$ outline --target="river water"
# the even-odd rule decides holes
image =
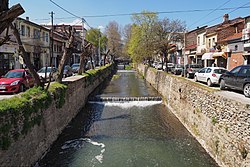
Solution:
[[[36,165],[43,166],[59,166],[82,167],[151,167],[213,167],[218,165],[214,161],[184,127],[172,113],[168,111],[166,107],[159,101],[134,101],[112,102],[106,102],[90,101],[86,106],[69,125],[65,129],[58,139],[53,145],[51,149]],[[158,96],[157,92],[147,83],[134,72],[127,72],[123,71],[116,74],[120,77],[111,81],[109,84],[98,96],[105,96],[111,97],[115,96],[124,97],[134,96],[138,97],[143,96]]]

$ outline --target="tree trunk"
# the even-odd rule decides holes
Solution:
[[[91,48],[91,44],[89,42],[86,46],[85,45],[82,53],[80,57],[80,66],[78,71],[78,75],[83,75],[81,74],[85,72],[85,59],[88,55],[88,51],[90,46]]]
[[[9,4],[9,0],[0,0],[0,12],[8,10],[9,8],[8,9]]]
[[[38,86],[43,86],[41,87],[45,86],[41,83],[39,76],[35,70],[34,71],[34,66],[32,64],[30,60],[30,58],[28,54],[25,50],[23,46],[23,44],[21,40],[20,35],[17,29],[14,25],[11,24],[11,28],[13,31],[13,33],[17,40],[17,42],[19,46],[19,50],[20,50],[22,54],[21,55],[24,60],[24,62],[29,70],[32,76],[34,77],[35,81],[35,85]]]
[[[60,83],[62,82],[63,75],[65,63],[70,55],[71,55],[72,52],[71,51],[73,46],[74,40],[75,39],[74,36],[74,30],[71,26],[69,29],[69,33],[68,35],[69,41],[68,39],[67,44],[65,48],[64,49],[63,55],[58,67],[58,73],[56,77],[56,81]],[[66,32],[65,32],[66,34],[68,33]]]
[[[5,7],[6,8],[5,6],[0,6],[0,34],[7,28],[9,27],[14,20],[15,19],[20,15],[24,13],[25,12],[21,5],[20,4],[16,4],[18,5],[15,5],[8,10],[8,8],[6,11]],[[1,0],[1,3],[6,3],[5,0]]]

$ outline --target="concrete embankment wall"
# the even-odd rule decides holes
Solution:
[[[24,113],[17,112],[15,116],[10,110],[7,116],[6,114],[5,117],[1,117],[0,127],[8,127],[6,125],[14,124],[13,126],[9,126],[7,133],[8,139],[11,143],[6,150],[0,150],[0,166],[29,166],[33,164],[42,157],[45,152],[50,148],[51,144],[55,141],[62,131],[68,124],[78,113],[84,106],[90,93],[100,85],[107,78],[111,75],[114,67],[111,66],[99,71],[97,76],[85,77],[81,76],[77,76],[71,77],[64,82],[67,86],[64,93],[60,93],[61,89],[56,89],[54,94],[52,96],[49,106],[45,106],[46,109],[39,109],[38,111],[30,113],[29,122],[25,121],[27,113],[23,112]],[[25,125],[32,125],[25,133],[21,133],[27,126]],[[14,131],[19,133],[19,137],[12,135]],[[39,118],[41,118],[38,124],[33,123]],[[6,138],[2,137],[3,140],[7,140]],[[14,119],[15,123],[11,120]],[[57,97],[58,94],[61,97]]]
[[[216,91],[183,78],[162,72],[156,70],[140,64],[137,67],[138,72],[143,75],[146,80],[164,97],[165,104],[194,136],[207,151],[216,161],[220,166],[231,167],[250,167],[250,104],[247,104],[232,100],[214,93]]]

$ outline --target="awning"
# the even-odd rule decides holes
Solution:
[[[246,56],[250,56],[250,53],[244,53],[241,55]]]
[[[224,52],[214,52],[212,57],[215,58],[220,57],[220,56],[224,58],[225,59],[227,59],[227,54]]]
[[[215,52],[207,52],[209,53],[204,53],[202,56],[202,60],[213,60],[214,58],[213,57],[213,53]]]

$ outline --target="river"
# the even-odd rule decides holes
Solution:
[[[161,101],[123,101],[115,102],[109,101],[105,102],[97,101],[90,101],[87,105],[65,129],[58,139],[53,145],[50,150],[36,165],[39,166],[59,166],[82,167],[151,167],[213,167],[218,166],[215,162],[170,111],[163,105]],[[116,79],[112,80],[105,89],[99,93],[96,97],[138,97],[159,96],[157,92],[137,74],[131,71],[118,71]]]

